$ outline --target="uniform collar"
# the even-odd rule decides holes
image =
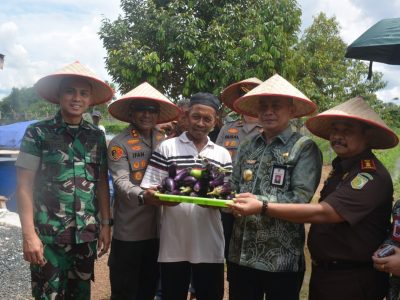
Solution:
[[[54,117],[54,124],[57,128],[58,129],[67,129],[68,127],[68,125],[64,120],[61,114],[61,110],[59,110]],[[82,117],[80,123],[78,124],[79,128],[87,129],[91,129],[90,124],[90,123],[84,120],[82,115]]]
[[[343,159],[339,157],[336,157],[332,162],[333,169],[341,170],[345,172],[350,171],[348,170],[352,169],[355,164],[359,164],[361,160],[374,158],[374,156],[371,150],[370,149],[366,149],[366,150],[359,154],[350,158],[347,158]]]
[[[272,143],[278,140],[283,144],[286,144],[290,138],[292,136],[293,132],[290,125],[288,127],[276,136],[272,138],[271,143]],[[266,141],[262,133],[261,132],[258,138],[258,139],[262,139],[265,144],[266,142]]]

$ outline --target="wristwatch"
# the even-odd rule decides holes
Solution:
[[[100,223],[102,224],[100,225],[106,225],[113,226],[113,223],[114,225],[113,219],[102,219]]]
[[[145,204],[144,197],[144,191],[141,191],[138,195],[138,204],[139,206],[143,206]]]

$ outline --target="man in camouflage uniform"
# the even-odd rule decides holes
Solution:
[[[147,83],[143,83],[117,100],[110,104],[109,109],[110,114],[119,120],[130,123],[127,128],[111,140],[108,149],[108,161],[113,181],[115,194],[113,211],[115,223],[109,260],[111,289],[112,293],[111,299],[152,300],[155,295],[159,268],[157,262],[159,243],[158,228],[159,210],[157,206],[144,205],[142,197],[144,191],[139,187],[147,167],[148,161],[153,151],[165,138],[161,131],[156,129],[156,123],[165,123],[173,120],[179,115],[179,109],[163,95]]]
[[[24,259],[31,263],[32,285],[32,293],[35,299],[90,299],[90,281],[93,277],[94,261],[97,256],[97,245],[100,251],[99,256],[107,252],[110,244],[110,215],[105,138],[101,131],[81,118],[87,107],[108,101],[113,95],[112,88],[100,80],[80,63],[76,62],[67,66],[58,72],[40,79],[35,86],[39,95],[49,101],[60,105],[60,110],[54,118],[38,122],[28,127],[21,145],[20,154],[16,163],[18,180],[17,193],[18,206],[22,228]]]
[[[289,123],[290,119],[310,114],[316,109],[316,105],[287,81],[276,74],[234,102],[235,110],[246,115],[257,116],[263,128],[263,132],[241,143],[233,170],[231,182],[237,193],[251,196],[255,202],[262,204],[266,201],[284,203],[306,203],[311,200],[320,179],[322,160],[322,155],[315,143],[310,139],[292,131]],[[304,225],[284,221],[269,217],[264,214],[244,216],[236,213],[229,252],[230,269],[230,300],[248,299],[253,300],[264,299],[264,295],[269,299],[298,299],[305,269],[304,249],[305,235]]]

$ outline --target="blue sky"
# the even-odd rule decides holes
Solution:
[[[104,66],[104,58],[106,53],[97,34],[103,17],[114,21],[121,12],[119,0],[2,0],[0,14],[0,53],[6,54],[4,68],[0,73],[0,99],[8,95],[12,87],[30,87],[40,78],[74,61],[78,60],[89,67],[102,78],[111,80]],[[335,16],[341,27],[341,35],[345,42],[349,44],[376,22],[384,18],[400,17],[400,0],[297,0],[303,12],[302,23],[303,29],[311,25],[314,17],[321,11],[326,13],[328,17]],[[400,66],[391,66],[374,62],[374,69],[383,72],[385,80],[389,82],[386,89],[377,93],[382,100],[389,100],[400,96]]]

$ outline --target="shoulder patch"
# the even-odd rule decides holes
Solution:
[[[369,177],[365,176],[366,173],[359,173],[351,182],[351,186],[353,189],[360,190],[364,187],[369,180],[370,180]]]
[[[376,171],[376,167],[374,161],[371,159],[363,159],[365,160],[361,160],[361,170],[364,171]]]
[[[110,150],[109,151],[109,158],[114,161],[118,161],[123,155],[123,153],[124,153],[122,148],[118,146],[112,146]]]

